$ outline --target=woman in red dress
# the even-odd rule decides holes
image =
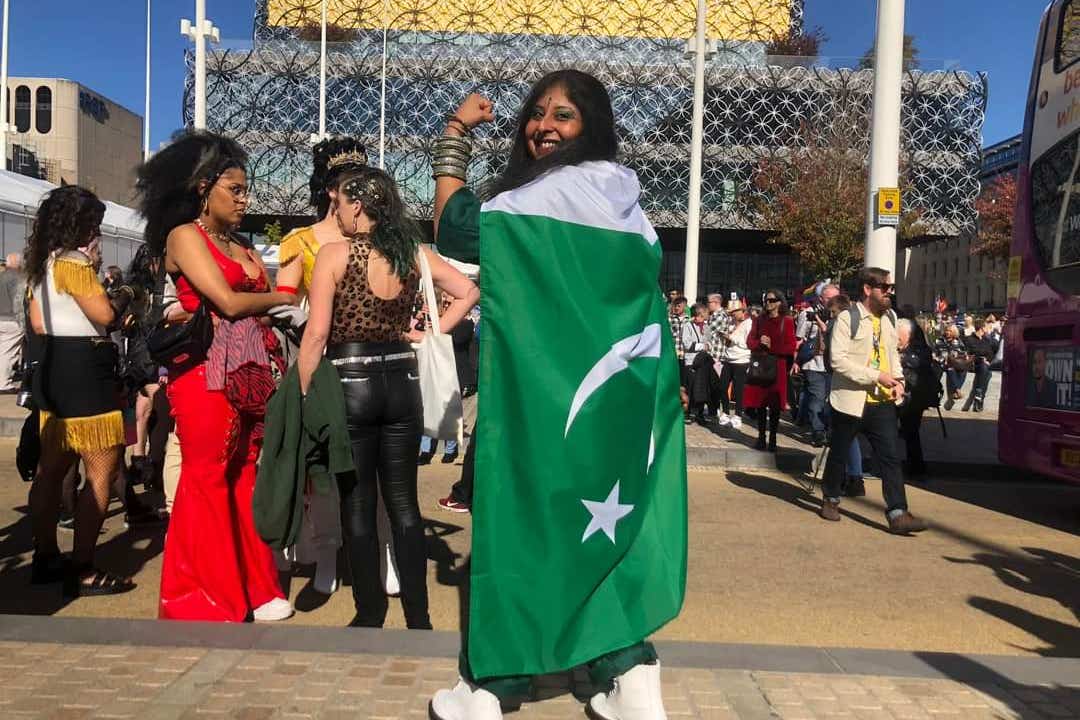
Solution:
[[[139,168],[137,188],[146,225],[145,239],[152,252],[164,258],[165,269],[174,280],[183,310],[192,315],[205,303],[214,324],[213,341],[205,352],[169,367],[167,389],[180,445],[181,474],[165,545],[159,604],[160,618],[209,621],[280,620],[293,614],[280,588],[271,550],[256,533],[252,516],[252,498],[266,401],[274,387],[275,370],[281,371],[280,352],[270,330],[258,320],[274,307],[294,303],[294,295],[269,291],[270,285],[259,255],[231,232],[241,221],[247,206],[246,153],[231,139],[196,131],[183,136]]]
[[[789,315],[784,294],[777,289],[769,289],[764,296],[764,313],[755,319],[746,344],[753,353],[767,353],[775,356],[777,368],[776,380],[769,386],[747,384],[744,391],[744,402],[746,407],[757,408],[758,438],[755,449],[776,451],[776,437],[781,412],[787,408],[787,389],[788,359],[795,352],[796,344],[794,321]],[[766,445],[766,423],[768,423],[769,437]]]

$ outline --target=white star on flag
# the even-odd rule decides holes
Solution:
[[[605,501],[601,502],[582,499],[581,501],[587,510],[591,513],[592,517],[582,537],[582,543],[598,531],[602,531],[615,544],[615,526],[618,521],[634,510],[634,504],[619,504],[619,482],[617,480]]]

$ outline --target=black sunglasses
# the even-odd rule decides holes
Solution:
[[[780,298],[770,297],[766,297],[765,300],[766,303],[776,303],[780,302]]]

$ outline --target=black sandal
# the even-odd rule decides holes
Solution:
[[[65,597],[70,598],[113,595],[125,593],[135,589],[136,585],[130,578],[123,578],[92,567],[83,567],[69,571],[65,578],[63,593]]]
[[[31,584],[36,585],[51,584],[65,579],[69,564],[67,559],[62,553],[43,553],[35,550],[31,565]]]

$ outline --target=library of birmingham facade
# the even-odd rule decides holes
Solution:
[[[417,218],[430,218],[434,187],[429,152],[447,117],[470,91],[479,91],[495,101],[497,122],[479,129],[469,180],[478,186],[500,170],[508,152],[514,117],[532,82],[551,70],[572,66],[598,76],[610,90],[621,142],[622,160],[638,173],[643,189],[642,203],[665,245],[664,286],[680,287],[684,258],[693,90],[693,57],[686,51],[695,26],[695,0],[328,0],[327,133],[362,137],[373,163],[384,150],[384,161]],[[844,118],[859,128],[854,144],[867,150],[873,71],[827,67],[814,58],[782,58],[766,55],[768,39],[801,30],[804,0],[709,0],[707,22],[710,50],[706,68],[700,289],[756,293],[768,285],[794,289],[802,281],[797,262],[785,249],[768,243],[753,214],[754,175],[762,160],[784,155],[807,126],[823,127]],[[253,41],[240,47],[215,46],[208,57],[208,128],[234,136],[251,154],[249,173],[255,194],[248,229],[258,231],[274,217],[287,227],[307,222],[311,137],[318,130],[321,0],[256,0]],[[987,95],[985,76],[953,71],[904,72],[901,143],[909,180],[905,204],[920,211],[930,236],[952,237],[974,226],[982,125]],[[191,124],[192,76],[189,70],[185,102],[186,120]]]

